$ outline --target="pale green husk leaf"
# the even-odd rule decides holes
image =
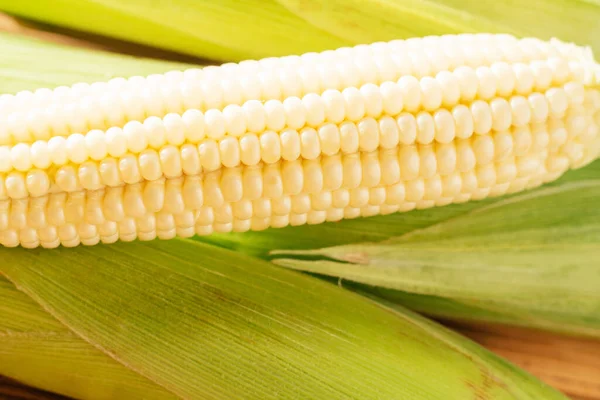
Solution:
[[[177,0],[164,1],[148,0],[56,0],[42,4],[37,0],[0,0],[0,9],[16,15],[44,22],[164,48],[216,60],[232,60],[304,53],[355,44],[434,34],[473,32],[500,32],[544,38],[555,37],[600,49],[600,4],[595,0],[427,0],[423,1],[409,0]]]
[[[364,284],[408,292],[452,299],[461,303],[527,319],[534,326],[541,321],[572,332],[600,336],[600,270],[597,263],[600,258],[600,180],[583,180],[563,183],[483,205],[429,225],[380,242],[344,245],[311,250],[273,252],[277,254],[319,256],[325,259],[309,260],[287,258],[275,259],[277,264],[316,273],[339,277]]]
[[[11,282],[0,276],[0,375],[5,375],[33,386],[81,399],[113,399],[117,398],[132,399],[138,398],[162,400],[177,397],[146,378],[132,371],[75,334],[48,313],[23,292],[18,291]]]
[[[482,393],[494,399],[559,399],[561,395],[467,341],[402,309],[393,313],[364,298],[317,279],[281,269],[252,257],[192,241],[173,240],[168,242],[130,243],[54,250],[0,249],[4,262],[0,270],[17,287],[78,336],[129,369],[182,398],[332,398],[358,398],[465,399]],[[23,353],[18,343],[7,339],[0,354],[0,372],[11,376],[14,368],[23,375],[19,354]],[[80,357],[97,357],[102,365],[104,358],[81,351]],[[118,382],[120,368],[107,378]],[[61,355],[64,368],[76,367]],[[146,380],[136,383],[148,390]],[[42,350],[52,341],[43,340]]]

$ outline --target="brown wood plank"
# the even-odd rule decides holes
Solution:
[[[480,324],[452,323],[446,323],[463,334],[531,373],[550,385],[575,398],[590,400],[600,400],[600,340],[570,337],[527,329]]]

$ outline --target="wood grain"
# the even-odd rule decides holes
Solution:
[[[600,341],[596,340],[568,337],[526,329],[483,324],[475,324],[451,322],[444,323],[536,376],[542,380],[569,395],[572,399],[585,400],[600,400]],[[130,54],[180,61],[199,61],[185,56],[89,35],[63,30],[46,31],[40,30],[40,26],[26,23],[0,13],[0,31],[6,31],[39,38],[57,43],[74,46],[92,48]],[[0,399],[23,400],[65,400],[66,398],[21,385],[16,382],[0,376]]]
[[[589,400],[600,400],[600,340],[570,337],[527,329],[484,324],[473,324],[450,322],[444,323],[508,360],[521,367],[550,385],[564,392],[574,399]]]

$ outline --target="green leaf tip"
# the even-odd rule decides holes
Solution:
[[[586,180],[565,183],[503,199],[396,237],[377,242],[344,245],[312,250],[278,251],[272,252],[283,257],[273,260],[279,265],[319,274],[339,277],[364,284],[418,294],[429,295],[486,305],[490,310],[504,309],[507,315],[525,313],[535,326],[535,319],[552,321],[555,325],[567,324],[574,331],[600,336],[600,295],[597,289],[600,285],[597,261],[600,257],[600,211],[597,205],[600,197],[600,181]],[[321,259],[309,260],[289,256],[321,256]]]

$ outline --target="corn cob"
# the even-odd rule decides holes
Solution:
[[[570,168],[582,167],[600,154],[600,68],[588,50],[555,40],[518,39],[508,35],[466,34],[395,41],[308,54],[129,78],[0,96],[0,243],[5,246],[46,247],[88,245],[119,240],[148,240],[308,224],[433,207],[516,192],[554,180]]]

